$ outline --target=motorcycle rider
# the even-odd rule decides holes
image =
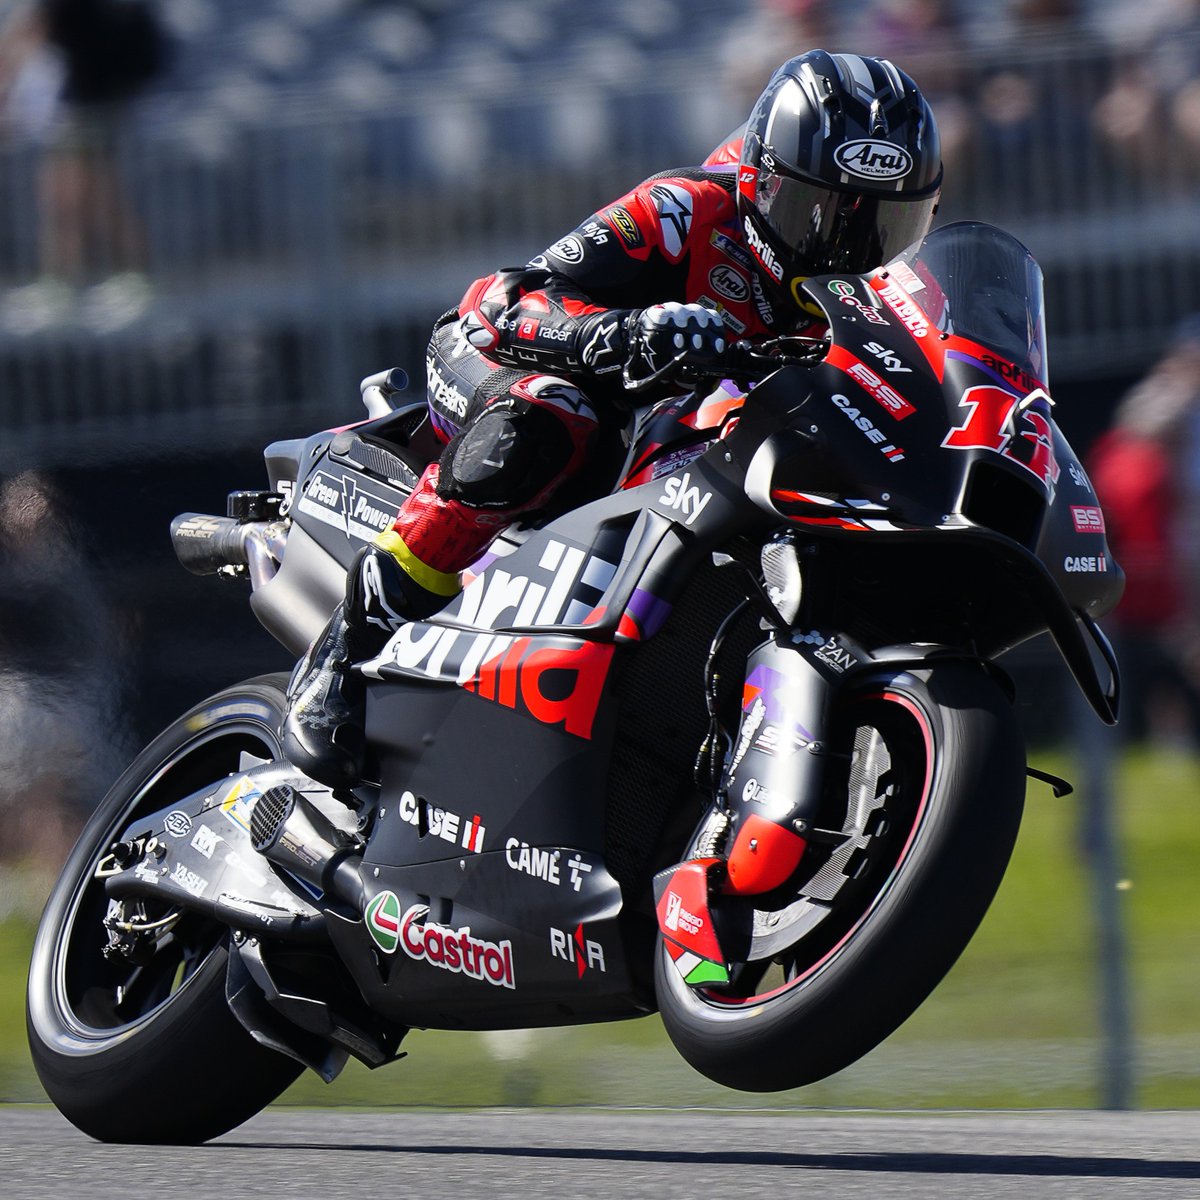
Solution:
[[[348,572],[346,596],[293,674],[283,732],[285,754],[304,773],[333,787],[353,785],[362,773],[364,682],[354,665],[378,654],[398,625],[436,612],[460,591],[459,576],[516,517],[542,509],[566,480],[578,477],[598,439],[633,408],[719,373],[728,343],[809,331],[822,314],[800,288],[808,276],[833,272],[868,273],[926,234],[936,208],[942,176],[938,132],[932,111],[912,80],[886,60],[813,50],[788,60],[773,74],[740,134],[720,146],[701,166],[663,171],[603,208],[522,268],[502,269],[471,284],[460,303],[436,322],[426,358],[431,422],[445,444],[387,530],[358,553]],[[638,377],[661,373],[655,390],[633,394],[622,387],[625,372]]]

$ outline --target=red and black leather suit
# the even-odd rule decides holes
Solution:
[[[812,323],[781,296],[766,295],[738,220],[735,196],[738,145],[721,146],[703,167],[672,170],[652,177],[588,219],[523,268],[502,270],[472,283],[458,306],[439,321],[427,352],[428,398],[434,425],[448,445],[398,514],[393,535],[381,537],[415,581],[445,596],[456,590],[457,573],[470,564],[515,515],[539,508],[562,482],[580,470],[600,429],[632,406],[622,385],[627,323],[640,310],[665,302],[697,303],[721,312],[729,337],[756,340]]]

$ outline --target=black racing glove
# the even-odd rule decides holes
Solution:
[[[626,327],[627,357],[624,365],[627,382],[635,383],[642,380],[694,379],[719,374],[730,342],[729,332],[720,313],[700,305],[669,302],[632,313]]]

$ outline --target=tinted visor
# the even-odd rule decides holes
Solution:
[[[755,208],[779,241],[776,250],[785,252],[793,274],[808,275],[841,272],[860,274],[872,271],[926,235],[938,200],[938,190],[919,198],[892,197],[837,190],[818,183],[760,170],[755,193]]]

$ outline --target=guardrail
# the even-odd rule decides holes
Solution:
[[[137,221],[145,258],[123,264],[103,236],[78,287],[49,277],[39,253],[49,218],[38,194],[48,158],[30,145],[8,144],[0,157],[0,470],[93,455],[120,458],[145,451],[244,445],[358,417],[357,379],[384,366],[403,365],[419,379],[425,339],[433,319],[480,273],[525,259],[651,171],[699,158],[728,132],[729,100],[685,64],[632,87],[529,91],[504,106],[435,88],[396,89],[368,107],[322,112],[309,97],[291,93],[266,106],[221,95],[168,98],[130,127],[112,164]],[[1005,225],[1028,243],[1047,271],[1052,370],[1058,379],[1136,370],[1156,352],[1179,317],[1200,304],[1200,203],[1195,196],[1196,156],[1118,137],[1109,93],[1123,68],[1107,49],[1041,46],[1020,58],[978,56],[968,64],[972,90],[934,98],[947,130],[947,186],[940,220],[971,216]]]

